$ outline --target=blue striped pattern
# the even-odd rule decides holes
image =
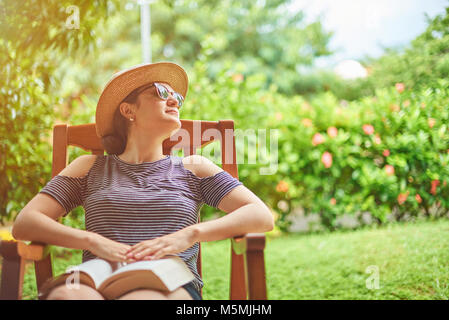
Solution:
[[[112,240],[131,245],[175,232],[188,226],[197,223],[199,211],[204,203],[216,208],[223,197],[233,189],[243,184],[224,170],[212,176],[200,178],[184,167],[180,157],[170,155],[158,161],[133,164],[125,162],[115,155],[102,155],[97,157],[93,165],[84,177],[72,177],[57,175],[50,180],[40,192],[48,194],[54,198],[63,206],[66,211],[65,215],[79,205],[84,206],[86,230],[97,233]],[[186,263],[196,278],[194,283],[198,290],[204,285],[198,273],[196,264],[198,256],[199,246],[197,242],[191,247],[178,254]],[[96,258],[90,251],[83,251],[83,262]]]

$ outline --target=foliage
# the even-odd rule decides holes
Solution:
[[[319,20],[306,25],[304,15],[302,11],[296,12],[291,9],[291,0],[275,0],[253,1],[249,0],[215,1],[198,1],[186,0],[184,1],[167,1],[168,6],[152,6],[153,17],[152,22],[152,30],[158,44],[154,55],[160,57],[166,57],[190,66],[204,50],[204,40],[210,37],[214,44],[214,51],[211,57],[207,75],[215,80],[218,76],[217,72],[225,61],[231,61],[243,63],[249,67],[245,71],[245,75],[263,72],[266,76],[266,87],[273,83],[277,85],[283,93],[293,93],[292,89],[299,80],[298,76],[301,67],[312,65],[315,58],[331,54],[327,47],[331,34],[325,32]]]
[[[298,94],[308,99],[312,99],[314,95],[324,92],[329,92],[331,93],[340,100],[344,100],[351,101],[359,99],[364,96],[371,95],[374,93],[367,84],[367,80],[363,78],[353,79],[344,79],[339,76],[333,71],[324,69],[322,70],[318,69],[302,75],[299,77],[301,81],[296,81],[294,85],[293,91]]]
[[[448,103],[448,83],[441,82],[440,87],[434,90],[419,92],[406,91],[400,94],[394,89],[376,91],[376,95],[350,104],[341,104],[330,94],[324,94],[311,101],[296,106],[296,113],[288,109],[282,113],[289,115],[280,126],[283,134],[279,143],[280,157],[285,161],[279,166],[278,179],[285,182],[287,186],[285,196],[289,209],[301,206],[308,213],[319,213],[322,221],[327,228],[334,229],[336,218],[345,213],[355,215],[362,212],[369,212],[380,223],[386,222],[389,213],[396,212],[394,218],[400,219],[406,215],[416,216],[422,211],[429,216],[430,208],[434,203],[447,213],[448,204],[445,200],[447,196],[448,188],[446,184],[449,172],[446,165],[449,158],[447,144],[449,137],[447,130],[448,112],[442,107]],[[290,210],[281,213],[281,222],[289,214]]]
[[[42,184],[50,178],[51,149],[49,143],[49,134],[55,118],[62,115],[53,108],[61,102],[59,77],[55,76],[58,65],[68,54],[79,55],[86,49],[92,50],[94,46],[94,33],[91,29],[115,10],[114,4],[118,5],[119,1],[78,1],[77,5],[82,23],[82,27],[78,29],[71,29],[72,23],[70,19],[72,11],[66,9],[74,3],[67,1],[51,0],[42,5],[42,1],[1,1],[0,10],[2,17],[0,21],[0,64],[2,64],[0,82],[1,91],[0,100],[0,135],[2,139],[0,143],[0,220],[11,219],[38,191]]]
[[[245,135],[243,140],[236,134],[240,179],[277,213],[277,226],[286,231],[290,222],[289,216],[296,207],[304,208],[306,214],[318,213],[324,226],[332,230],[336,228],[336,219],[346,213],[359,217],[362,212],[369,212],[379,224],[386,222],[388,217],[392,219],[402,219],[421,214],[430,215],[430,208],[435,205],[440,208],[440,214],[446,213],[449,205],[445,199],[449,190],[446,185],[449,175],[446,164],[449,159],[447,144],[449,137],[447,125],[449,115],[444,106],[448,103],[449,91],[448,82],[440,81],[438,88],[415,92],[403,88],[401,83],[391,89],[378,90],[375,96],[352,102],[340,101],[328,91],[308,101],[301,96],[287,97],[278,93],[274,86],[268,91],[260,90],[264,83],[263,74],[244,78],[239,72],[244,65],[225,65],[214,83],[206,76],[208,65],[206,56],[197,62],[193,71],[189,97],[182,112],[182,118],[203,119],[235,119],[236,128],[244,132],[252,130],[254,134]],[[278,161],[276,171],[269,175],[261,174],[261,169],[267,167],[267,159],[257,154],[257,163],[251,163],[249,156],[253,156],[259,151],[255,147],[260,137],[259,128],[267,134],[266,145],[274,164]],[[275,136],[270,137],[270,130],[277,132],[278,142],[277,150],[270,149],[270,140],[275,141]]]

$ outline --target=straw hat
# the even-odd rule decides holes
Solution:
[[[157,63],[149,63],[141,64],[119,72],[114,75],[105,86],[97,104],[96,113],[96,130],[97,136],[100,137],[114,133],[113,122],[114,112],[121,102],[134,90],[146,84],[154,82],[164,82],[169,84],[173,89],[185,97],[188,89],[188,78],[184,69],[180,66],[174,63],[168,62],[161,62]]]

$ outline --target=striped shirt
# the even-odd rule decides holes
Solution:
[[[224,170],[212,176],[200,178],[184,167],[181,157],[170,155],[157,161],[134,164],[123,161],[116,155],[99,155],[86,175],[82,177],[71,177],[59,175],[54,176],[40,192],[50,195],[62,205],[66,212],[64,216],[79,205],[83,206],[85,213],[85,226],[87,230],[124,244],[133,245],[145,240],[148,240],[170,234],[198,222],[199,211],[204,203],[216,208],[223,197],[233,189],[243,184]],[[197,271],[197,263],[199,244],[195,242],[193,246],[177,254],[184,261],[195,276],[194,285],[199,290],[203,287],[203,282]],[[83,262],[97,257],[85,249],[83,253]]]

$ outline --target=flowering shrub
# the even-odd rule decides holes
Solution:
[[[339,102],[331,94],[324,94],[309,102],[297,103],[282,107],[288,115],[278,126],[281,130],[278,181],[288,182],[288,191],[269,197],[290,202],[289,208],[302,207],[306,213],[319,213],[326,228],[334,229],[336,217],[345,213],[354,214],[368,211],[378,223],[385,222],[388,215],[395,211],[394,219],[401,219],[405,214],[416,216],[421,213],[430,216],[430,208],[435,205],[446,214],[449,203],[447,199],[448,191],[446,182],[449,178],[448,161],[448,143],[449,137],[447,124],[449,115],[447,108],[449,93],[448,84],[442,82],[440,87],[420,92],[408,92],[402,83],[389,90],[377,91],[376,96],[349,103]],[[287,226],[288,210],[281,213],[280,222]]]
[[[278,145],[278,169],[273,175],[261,175],[259,169],[267,165],[259,162],[255,164],[239,163],[240,179],[277,213],[277,225],[285,231],[290,223],[288,217],[295,208],[300,207],[304,209],[305,214],[318,213],[325,227],[334,230],[336,219],[339,215],[369,212],[376,222],[383,223],[393,213],[392,219],[401,219],[405,214],[416,216],[421,213],[430,216],[430,208],[436,204],[444,212],[449,206],[447,181],[449,177],[448,117],[449,84],[442,81],[439,87],[420,92],[411,92],[402,82],[390,88],[377,91],[375,96],[351,102],[340,101],[329,92],[317,96],[309,101],[300,96],[286,97],[277,93],[276,88],[262,89],[258,76],[246,77],[239,76],[245,71],[236,66],[225,66],[218,82],[210,83],[202,76],[207,68],[200,61],[196,67],[192,83],[196,83],[190,90],[190,107],[187,103],[182,117],[197,119],[234,119],[237,129],[243,130],[252,129],[275,129],[279,130]],[[249,149],[245,148],[243,155],[247,160]]]

